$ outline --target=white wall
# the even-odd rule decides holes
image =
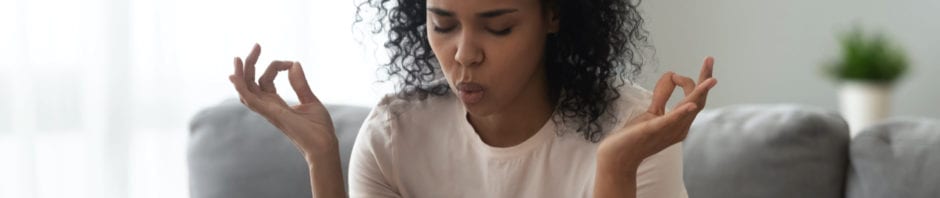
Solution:
[[[897,43],[905,48],[912,64],[911,71],[898,83],[893,102],[893,116],[925,116],[940,119],[940,85],[937,81],[940,76],[940,0],[711,0],[707,1],[689,0],[656,0],[643,2],[642,6],[652,41],[656,48],[657,68],[649,70],[643,85],[650,89],[661,72],[672,70],[688,76],[697,76],[702,58],[708,54],[716,57],[716,76],[719,80],[718,86],[709,97],[709,108],[746,103],[797,103],[833,109],[837,109],[837,83],[823,73],[821,65],[838,54],[837,35],[859,23],[869,30],[877,30],[887,33]]]
[[[348,1],[291,0],[0,0],[0,198],[61,197],[117,198],[184,197],[189,196],[186,163],[186,153],[189,122],[197,112],[227,99],[238,98],[227,76],[233,72],[233,57],[246,56],[254,43],[260,43],[264,49],[258,64],[259,76],[271,60],[294,60],[302,62],[311,86],[322,101],[332,104],[374,105],[385,89],[376,85],[374,54],[384,54],[383,50],[370,51],[357,43],[351,28],[355,12],[354,2]],[[276,81],[279,93],[287,100],[297,101],[283,72]]]

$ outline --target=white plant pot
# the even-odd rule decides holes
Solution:
[[[880,83],[860,81],[845,81],[841,86],[839,94],[841,111],[848,124],[853,138],[863,129],[886,118],[890,111],[890,103],[891,85],[884,83]]]

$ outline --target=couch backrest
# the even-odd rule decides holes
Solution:
[[[727,107],[703,112],[696,119],[684,144],[684,179],[689,196],[696,198],[750,198],[754,197],[771,198],[791,198],[795,197],[808,198],[832,198],[843,197],[845,176],[848,160],[849,131],[845,122],[837,112],[826,110],[793,105],[747,105]]]
[[[684,144],[684,178],[689,195],[694,198],[779,197],[848,197],[853,198],[898,197],[926,198],[940,196],[940,121],[920,119],[905,119],[886,122],[864,130],[850,142],[848,128],[837,112],[794,105],[746,105],[721,108],[702,112],[694,123]],[[206,109],[192,118],[188,153],[191,198],[288,197],[311,197],[307,166],[301,155],[289,140],[263,118],[246,108],[235,99]],[[367,107],[341,106],[328,106],[337,131],[343,168],[347,166],[353,143],[361,124],[369,112]]]
[[[221,104],[205,109],[193,118],[190,125],[190,137],[188,147],[188,160],[191,198],[246,198],[269,197],[288,198],[292,197],[303,198],[311,197],[308,168],[302,156],[288,138],[263,118],[248,109],[236,100],[227,100]],[[354,140],[361,125],[369,112],[369,108],[349,106],[328,105],[340,145],[340,151],[343,168],[347,166]],[[344,168],[344,177],[348,171]]]
[[[878,198],[893,197],[916,198],[933,198],[940,197],[940,121],[926,119],[900,118],[880,123],[864,129],[852,140],[850,149],[851,161],[847,190],[847,197],[854,198]]]

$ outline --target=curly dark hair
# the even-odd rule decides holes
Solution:
[[[545,67],[550,94],[557,96],[556,111],[561,122],[572,123],[587,141],[598,142],[603,136],[604,127],[600,122],[613,113],[608,110],[620,95],[618,88],[632,82],[640,74],[643,61],[642,53],[647,47],[647,32],[643,27],[644,20],[638,11],[639,1],[623,0],[542,0],[542,9],[554,9],[559,15],[559,32],[547,36],[545,53]],[[417,95],[421,100],[430,95],[445,95],[451,90],[445,81],[441,81],[443,75],[427,38],[426,23],[426,0],[365,0],[357,5],[356,24],[366,21],[362,16],[366,13],[374,13],[374,17],[369,20],[372,34],[380,34],[387,31],[388,40],[384,45],[390,52],[390,60],[381,68],[389,75],[388,79],[396,78],[399,97],[414,99]]]

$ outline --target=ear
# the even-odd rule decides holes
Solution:
[[[547,21],[548,26],[547,31],[549,34],[553,34],[558,32],[560,28],[560,17],[559,13],[558,8],[554,2],[555,1],[549,1],[548,0],[549,4],[545,10],[546,13],[544,15],[546,23]]]

